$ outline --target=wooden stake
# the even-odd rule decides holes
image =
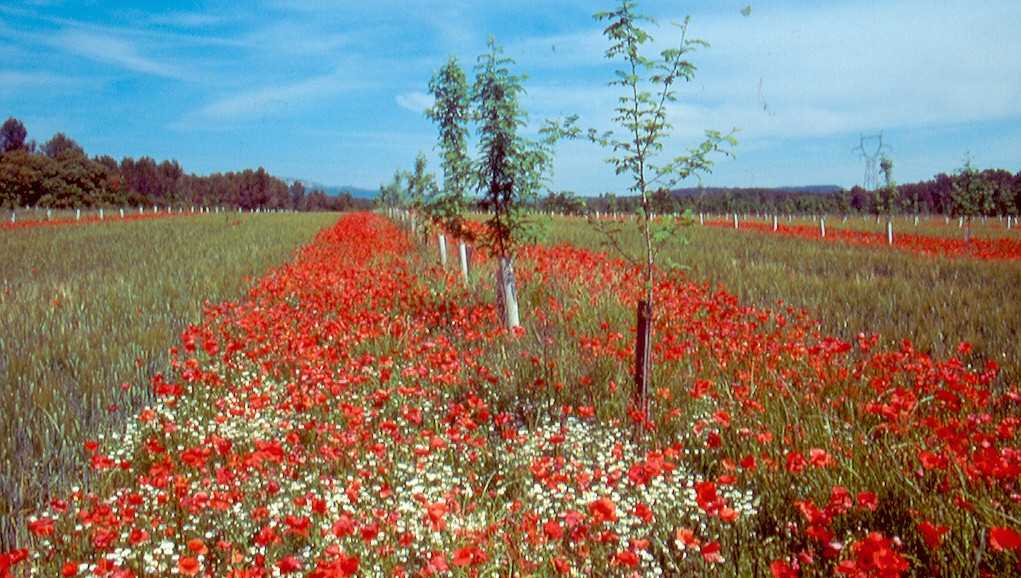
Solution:
[[[465,243],[461,241],[458,248],[461,268],[462,276],[465,283],[467,285],[469,281],[469,272],[468,249]]]
[[[501,304],[506,328],[510,330],[520,326],[519,313],[516,292],[513,264],[512,260],[508,257],[500,257],[497,272],[498,296],[501,297]]]
[[[637,303],[637,326],[634,373],[635,385],[635,405],[644,421],[648,419],[648,397],[651,368],[651,324],[652,314],[651,307],[648,301],[642,300]]]

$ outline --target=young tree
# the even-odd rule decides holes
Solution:
[[[381,185],[378,201],[382,206],[389,208],[396,208],[403,205],[403,184],[404,172],[397,170],[394,174],[390,182],[385,185]]]
[[[643,241],[644,254],[637,260],[641,264],[644,299],[638,303],[639,332],[635,369],[637,410],[642,421],[648,421],[648,396],[651,367],[651,321],[654,308],[654,284],[658,250],[676,231],[657,227],[652,217],[655,192],[672,190],[680,181],[711,172],[715,153],[728,154],[729,147],[737,144],[732,132],[726,135],[714,130],[705,131],[705,140],[685,154],[670,158],[661,158],[672,127],[668,118],[669,106],[677,100],[676,85],[693,79],[697,67],[688,59],[692,52],[709,44],[687,36],[688,18],[680,26],[679,43],[652,58],[643,54],[653,38],[642,26],[655,21],[637,12],[635,1],[621,0],[616,9],[595,14],[595,19],[607,23],[603,33],[610,45],[605,54],[606,58],[621,64],[610,84],[622,91],[612,118],[618,130],[601,134],[591,129],[588,138],[613,152],[608,160],[618,175],[627,175],[631,181],[630,190],[639,196],[640,206],[637,224]]]
[[[511,330],[519,325],[513,266],[514,246],[520,242],[528,227],[524,208],[537,194],[552,158],[546,143],[532,141],[521,136],[518,131],[525,124],[527,116],[519,104],[523,78],[510,72],[513,60],[504,56],[493,38],[488,41],[489,51],[478,58],[471,98],[474,108],[474,116],[479,124],[479,156],[475,168],[477,183],[483,193],[481,205],[489,214],[481,241],[499,261],[497,290],[506,326]]]
[[[427,199],[433,197],[438,189],[435,180],[435,176],[427,171],[427,159],[424,153],[419,152],[416,157],[413,170],[403,175],[406,182],[407,198],[412,209],[417,211],[422,210],[426,203]]]
[[[896,183],[893,178],[893,161],[889,158],[883,155],[880,162],[880,166],[884,179],[884,185],[874,192],[874,207],[876,215],[885,215],[887,227],[889,228],[892,218],[893,213],[897,206],[898,200],[898,189]]]
[[[965,233],[965,241],[970,242],[972,233],[971,228],[973,217],[984,214],[988,211],[992,204],[991,196],[988,184],[980,172],[973,167],[970,156],[966,156],[962,167],[957,170],[953,178],[950,194],[954,214],[965,219],[966,226]]]
[[[471,165],[467,149],[468,125],[470,118],[470,100],[469,89],[465,73],[455,57],[450,57],[449,61],[430,79],[429,90],[434,98],[434,104],[425,114],[439,126],[439,146],[442,153],[443,186],[441,191],[428,200],[427,211],[433,220],[452,233],[464,237],[467,232],[463,226],[463,214],[467,205],[466,195],[471,183]]]

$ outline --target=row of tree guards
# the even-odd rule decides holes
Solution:
[[[154,204],[148,212],[144,206],[110,209],[116,211],[120,219],[124,219],[130,214],[144,215],[148,214],[155,215],[164,214],[168,215],[177,214],[186,214],[185,207],[160,207]],[[216,214],[233,212],[233,209],[222,207],[201,207],[191,206],[187,214]],[[235,210],[239,214],[246,213],[274,213],[295,212],[290,210],[257,208],[246,210],[240,207]],[[107,215],[106,208],[101,207],[96,210],[95,214],[99,220],[105,220]],[[11,210],[9,221],[12,225],[18,222],[18,210]],[[83,214],[81,207],[74,209],[75,221],[81,221]],[[51,222],[54,218],[53,209],[47,208],[45,220]],[[32,214],[39,209],[28,209]]]
[[[520,318],[512,260],[508,257],[498,257],[495,275],[495,284],[498,310],[505,327],[510,330],[520,327]],[[414,236],[423,236],[430,237],[427,233],[427,227],[421,225],[417,216],[414,212],[398,208],[387,208],[386,213],[390,219],[405,224]],[[462,280],[466,285],[470,285],[471,260],[474,252],[472,246],[461,239],[457,239],[457,252]],[[436,236],[439,258],[442,267],[446,269],[448,262],[448,237],[441,231]]]
[[[739,215],[738,213],[732,213],[729,218],[733,221],[733,228],[739,230],[741,222],[757,218],[764,222],[772,221],[772,228],[774,232],[778,231],[781,220],[786,219],[788,223],[792,222],[796,219],[809,219],[818,222],[821,237],[826,238],[826,215],[799,215],[787,214],[782,217],[776,214]],[[619,213],[601,213],[597,211],[591,214],[595,220],[607,219],[618,220],[625,218],[636,219],[635,215],[625,216]],[[1017,219],[1011,215],[994,217],[1008,230],[1012,230],[1017,224]],[[885,230],[888,244],[894,245],[894,230],[893,217],[889,216],[886,220]],[[956,220],[958,228],[965,229],[965,239],[970,238],[970,220],[963,216],[958,216]],[[698,217],[699,225],[704,225],[706,219],[719,221],[727,219],[725,215],[708,215],[699,212]],[[913,225],[917,228],[920,224],[920,215],[912,215]],[[943,223],[949,226],[951,222],[951,216],[942,216]],[[845,224],[850,218],[846,215],[838,217]],[[563,213],[544,213],[549,216],[557,215],[567,216]],[[871,217],[867,215],[863,215],[862,220],[867,223]],[[988,217],[984,216],[980,218],[984,224],[988,223]],[[882,222],[881,217],[876,216],[875,220],[877,224]],[[671,215],[675,219],[680,216],[675,213]],[[929,216],[927,220],[933,220],[937,217]],[[653,215],[653,219],[663,215]]]

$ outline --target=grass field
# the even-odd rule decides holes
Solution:
[[[895,234],[904,234],[963,239],[965,232],[957,217],[945,217],[937,215],[919,215],[917,226],[913,216],[895,215],[892,220]],[[886,217],[881,215],[878,221],[874,215],[849,215],[845,217],[838,215],[824,215],[827,229],[843,229],[868,232],[886,235]],[[1021,230],[1015,222],[1010,230],[1006,228],[1006,221],[995,217],[986,218],[976,217],[972,223],[972,236],[978,239],[1021,238]],[[780,216],[780,223],[818,227],[818,216],[811,217],[795,215],[790,218]],[[772,216],[764,215],[741,215],[739,221],[749,220],[755,222],[772,224]],[[725,220],[728,224],[732,223],[732,215],[714,215],[706,217],[716,220]]]
[[[635,300],[641,295],[638,270],[602,250],[600,236],[579,219],[552,219],[540,244],[521,248],[516,260],[523,328],[504,330],[494,305],[493,264],[480,250],[467,286],[453,263],[439,268],[435,235],[416,237],[378,216],[355,213],[320,233],[289,263],[260,278],[243,297],[211,309],[185,334],[158,337],[164,346],[176,344],[175,367],[150,395],[134,390],[146,407],[91,446],[67,447],[68,456],[91,455],[90,465],[61,479],[93,479],[90,488],[33,513],[11,558],[37,576],[101,574],[127,570],[146,575],[476,575],[497,574],[797,576],[1009,575],[1021,560],[1017,485],[1021,390],[987,363],[986,354],[1011,339],[1009,322],[984,334],[973,318],[1013,300],[1018,264],[939,258],[708,227],[688,230],[690,242],[665,254],[688,269],[663,272],[657,285],[650,417],[643,423],[631,407]],[[288,248],[318,225],[293,216],[264,216],[236,225],[240,237],[210,235],[198,246],[181,220],[165,244],[179,250],[182,236],[199,252],[221,243],[235,261],[248,235],[267,234],[268,219],[293,220]],[[109,339],[96,334],[77,349],[100,352]],[[1004,348],[1004,375],[1017,374],[1016,360]],[[58,392],[62,403],[73,402],[78,389],[73,384]],[[153,372],[128,368],[131,383],[142,383]],[[162,304],[178,285],[170,281],[154,299]],[[233,294],[247,284],[243,271],[235,270]],[[104,274],[96,287],[117,286],[116,275]],[[979,278],[1000,294],[982,294]],[[974,331],[974,350],[959,346]]]
[[[877,334],[891,346],[909,338],[918,349],[943,357],[953,354],[961,342],[969,342],[980,356],[997,361],[1009,382],[1021,379],[1021,281],[1021,262],[950,259],[910,254],[881,247],[859,247],[721,228],[691,226],[685,229],[689,244],[670,244],[663,256],[689,269],[688,274],[693,280],[721,285],[745,303],[772,308],[779,302],[808,311],[825,332],[851,341],[860,333]],[[614,252],[606,243],[606,237],[579,218],[559,218],[543,226],[546,242],[562,242]],[[637,255],[638,240],[633,227],[626,227],[622,240],[626,249]]]
[[[765,275],[753,266],[781,256],[817,264],[816,278],[841,258],[864,268],[873,254],[779,238],[760,253],[742,253],[749,239],[728,231],[706,229],[674,256],[693,265],[688,275],[663,274],[657,287],[651,420],[641,423],[630,407],[635,299],[641,294],[636,269],[599,251],[597,238],[579,222],[557,220],[545,244],[523,247],[516,260],[524,327],[511,333],[502,328],[493,303],[493,264],[480,254],[467,287],[454,266],[438,267],[435,237],[415,239],[376,215],[348,215],[305,247],[290,264],[262,277],[244,298],[216,308],[178,341],[178,367],[134,420],[90,449],[94,493],[76,493],[30,517],[28,542],[14,556],[37,576],[98,574],[127,570],[146,575],[476,575],[499,574],[801,576],[1007,575],[1017,566],[1021,548],[1016,499],[1018,388],[1003,388],[977,353],[957,350],[935,358],[895,340],[838,339],[815,322],[827,316],[771,303],[758,307],[701,279],[704,271],[728,261],[739,278]],[[776,289],[807,297],[814,287],[792,271],[770,274]],[[741,286],[750,301],[759,285]]]
[[[23,515],[45,497],[67,491],[70,482],[83,482],[83,441],[97,437],[107,423],[119,423],[152,395],[148,383],[155,373],[169,371],[167,351],[186,324],[198,321],[204,302],[217,302],[237,296],[266,269],[287,260],[299,245],[311,239],[314,233],[337,219],[333,214],[217,215],[121,223],[112,220],[100,225],[31,228],[0,232],[0,382],[4,385],[5,401],[0,408],[0,538],[8,545],[17,531],[24,532]]]

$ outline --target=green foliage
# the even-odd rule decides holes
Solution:
[[[27,131],[24,125],[17,118],[9,117],[0,128],[0,154],[2,154],[25,149],[27,135]]]
[[[539,204],[540,209],[546,211],[567,214],[584,214],[586,211],[586,203],[572,191],[565,191],[557,192],[549,191],[546,196],[542,198]]]
[[[403,183],[404,174],[401,170],[396,170],[390,182],[385,185],[381,185],[377,204],[386,207],[400,207],[404,205]]]
[[[718,153],[728,154],[729,147],[737,144],[732,132],[726,135],[716,131],[706,131],[704,141],[683,155],[661,159],[665,141],[673,128],[668,119],[668,106],[677,101],[677,83],[693,80],[696,68],[687,55],[700,48],[709,46],[704,41],[687,38],[688,18],[680,26],[680,40],[676,47],[663,49],[655,59],[642,54],[645,46],[653,42],[653,38],[642,26],[655,21],[636,12],[634,1],[622,0],[615,10],[597,13],[594,18],[607,24],[602,32],[611,44],[605,53],[606,58],[621,63],[609,84],[622,90],[612,119],[621,131],[600,133],[594,130],[587,131],[589,139],[611,150],[612,154],[608,161],[619,175],[628,175],[632,182],[629,189],[640,197],[641,208],[639,224],[644,238],[644,281],[647,301],[651,304],[653,297],[653,276],[656,254],[664,240],[674,235],[654,234],[651,220],[653,212],[672,212],[675,208],[669,191],[681,181],[710,172],[713,166],[713,156]]]
[[[438,188],[435,181],[435,176],[427,171],[427,159],[424,153],[418,152],[412,172],[405,172],[403,176],[406,185],[405,192],[408,205],[414,210],[421,210],[425,207],[428,200],[436,195]]]
[[[239,207],[248,209],[342,210],[367,202],[354,200],[349,194],[331,198],[321,191],[313,191],[306,196],[303,185],[299,191],[282,180],[267,173],[263,168],[201,176],[187,174],[176,161],[157,162],[150,157],[124,158],[120,163],[108,156],[89,158],[75,140],[59,132],[42,146],[41,154],[37,154],[33,143],[25,144],[24,126],[15,119],[8,119],[0,129],[0,139],[6,149],[0,156],[0,204],[22,207],[39,206],[57,208],[138,205],[221,207]]]
[[[973,167],[970,157],[966,157],[962,166],[956,172],[951,191],[951,197],[954,215],[962,216],[970,221],[971,217],[988,214],[992,211],[993,203],[992,191],[986,178]]]
[[[429,89],[434,98],[434,104],[425,114],[439,126],[439,145],[442,155],[443,187],[429,199],[425,208],[432,219],[442,227],[459,236],[466,236],[467,232],[463,227],[464,215],[468,202],[466,197],[472,180],[471,165],[467,148],[468,126],[471,111],[469,89],[465,73],[453,56],[430,80]]]
[[[546,173],[552,162],[549,141],[533,141],[520,135],[518,130],[526,124],[527,116],[520,106],[520,96],[524,91],[522,84],[524,78],[512,73],[510,68],[515,62],[504,55],[501,47],[490,37],[487,53],[479,57],[475,69],[476,76],[471,97],[474,108],[474,117],[479,125],[479,155],[475,169],[478,186],[482,191],[481,208],[489,213],[482,242],[496,255],[503,257],[511,256],[515,245],[528,238],[529,224],[524,208],[536,197],[546,178]]]
[[[891,216],[897,208],[899,199],[898,189],[896,183],[893,178],[893,161],[884,155],[880,162],[880,167],[884,177],[884,185],[874,192],[874,198],[873,209],[876,215],[883,214]]]
[[[85,153],[81,146],[75,141],[61,132],[58,132],[48,141],[43,145],[42,150],[45,155],[53,159],[59,159],[66,156],[84,156]]]

